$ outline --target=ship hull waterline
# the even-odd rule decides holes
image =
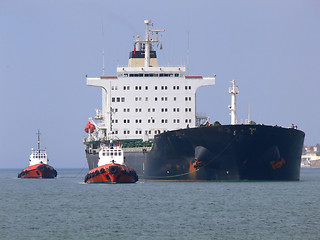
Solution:
[[[156,136],[151,151],[125,152],[127,166],[134,168],[141,179],[154,180],[211,181],[237,180],[298,181],[300,178],[300,169],[302,149],[305,135],[302,131],[291,128],[284,128],[275,126],[257,125],[222,125],[218,126],[191,128],[165,132]],[[98,159],[98,155],[86,151],[89,168],[93,168],[97,163]]]

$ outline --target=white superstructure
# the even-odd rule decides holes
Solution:
[[[124,164],[124,156],[123,151],[119,145],[114,146],[112,142],[111,141],[110,146],[102,145],[99,154],[98,166],[101,166],[112,163],[113,162],[119,164]]]
[[[32,152],[29,159],[30,166],[35,165],[40,163],[47,164],[48,164],[48,158],[47,154],[45,150],[36,150],[32,149]]]
[[[40,147],[40,132],[39,129],[37,134],[38,136],[38,149],[36,150],[35,151],[32,147],[32,152],[29,158],[29,164],[30,166],[42,163],[44,164],[48,164],[48,156],[46,152],[46,150],[41,150]]]
[[[158,33],[164,30],[149,30],[150,21],[146,19],[146,37],[144,40],[136,39],[134,50],[130,54],[129,63],[128,67],[117,67],[117,76],[102,76],[98,78],[87,78],[87,85],[100,87],[103,89],[102,100],[102,111],[97,111],[97,115],[95,119],[100,120],[100,123],[95,123],[91,120],[95,125],[97,130],[96,138],[110,138],[111,135],[115,135],[120,139],[141,139],[146,140],[153,139],[155,135],[165,131],[173,130],[190,127],[195,127],[197,122],[196,105],[196,91],[200,86],[215,85],[215,77],[207,78],[200,76],[186,76],[186,71],[185,67],[159,67],[157,62],[156,53],[152,47],[152,43],[158,42]],[[156,40],[151,37],[153,33],[156,33]]]

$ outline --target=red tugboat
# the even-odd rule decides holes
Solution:
[[[46,150],[41,150],[40,147],[40,133],[39,130],[37,134],[38,136],[38,149],[36,150],[32,149],[32,152],[29,159],[30,166],[21,171],[18,175],[18,178],[54,178],[57,176],[57,172],[52,166],[48,165],[48,156],[46,152]]]
[[[98,167],[95,168],[89,171],[85,178],[84,182],[87,183],[134,183],[138,181],[138,177],[135,170],[125,165],[124,160],[123,151],[119,145],[115,146],[113,144],[110,140],[110,146],[102,145],[99,154]]]

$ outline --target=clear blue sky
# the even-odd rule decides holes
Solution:
[[[129,51],[133,49],[133,35],[144,34],[145,28],[143,19],[151,19],[154,23],[155,28],[167,30],[162,34],[163,50],[157,52],[160,65],[179,65],[187,63],[188,32],[190,55],[190,75],[212,76],[216,73],[216,85],[198,90],[197,112],[206,112],[213,121],[217,120],[224,124],[230,123],[229,109],[230,99],[227,89],[232,79],[236,79],[240,92],[238,96],[238,118],[247,119],[248,101],[251,107],[251,119],[258,123],[288,127],[293,123],[306,133],[305,145],[320,143],[320,109],[319,105],[320,83],[320,0],[274,0],[262,1],[246,0],[210,1],[164,0],[160,1],[54,0],[0,0],[0,72],[1,86],[0,95],[1,117],[0,168],[23,168],[27,166],[31,148],[36,146],[36,133],[39,128],[42,133],[42,145],[47,148],[51,165],[57,168],[70,167],[80,168],[87,167],[82,141],[85,135],[84,128],[89,117],[95,114],[95,109],[101,107],[101,89],[86,86],[85,75],[98,78],[102,73],[102,22],[104,26],[104,37],[106,65],[106,75],[115,75],[117,65],[127,65]]]

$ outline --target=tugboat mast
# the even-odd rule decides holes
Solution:
[[[238,94],[239,93],[238,86],[235,86],[235,80],[232,80],[232,87],[229,87],[229,94],[231,94],[231,105],[229,105],[229,108],[231,112],[230,114],[231,116],[231,124],[233,125],[237,124],[236,111],[236,94]]]
[[[38,151],[40,154],[40,133],[39,128],[37,133],[36,133],[38,137]]]

